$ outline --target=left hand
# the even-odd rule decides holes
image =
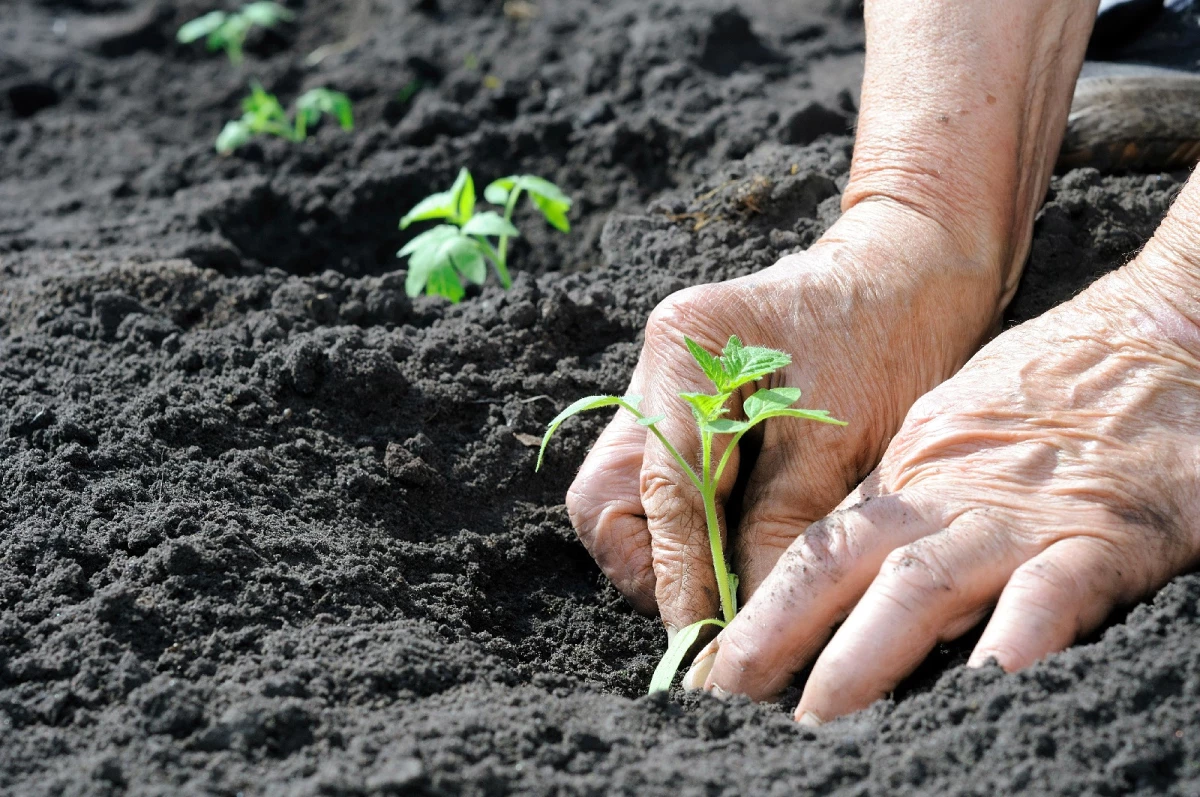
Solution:
[[[1200,326],[1154,290],[1154,281],[1134,264],[1100,281],[1064,306],[999,336],[952,378],[915,403],[876,470],[828,517],[812,525],[793,543],[739,615],[697,659],[684,684],[761,699],[781,691],[798,671],[817,658],[795,716],[812,725],[864,707],[889,693],[941,641],[956,638],[993,613],[968,663],[978,666],[993,658],[1010,672],[1065,647],[1100,624],[1115,606],[1144,596],[1200,560]]]

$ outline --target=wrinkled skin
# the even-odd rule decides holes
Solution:
[[[959,368],[995,322],[998,281],[987,283],[982,268],[961,268],[922,283],[907,276],[919,255],[897,253],[887,243],[903,227],[917,252],[954,252],[944,231],[903,207],[870,201],[847,213],[818,245],[750,277],[684,290],[667,299],[649,319],[644,350],[628,392],[646,397],[641,409],[648,414],[669,413],[657,426],[693,464],[699,462],[700,450],[694,422],[678,391],[712,389],[683,346],[684,335],[717,352],[733,333],[752,343],[798,352],[791,366],[771,376],[770,384],[801,387],[804,403],[856,421],[846,429],[790,420],[766,424],[756,465],[747,485],[744,514],[731,552],[744,594],[752,594],[799,531],[831,510],[875,463],[911,402]],[[582,540],[607,574],[640,610],[650,613],[657,606],[669,631],[718,612],[718,600],[701,498],[665,449],[627,414],[618,414],[592,449],[567,497],[568,510]],[[889,390],[862,390],[861,374],[874,374],[888,383]],[[739,464],[735,452],[718,497],[723,505]],[[891,272],[886,292],[857,274]],[[947,305],[962,308],[958,314],[941,311]]]
[[[830,515],[801,534],[737,619],[696,659],[690,684],[765,699],[785,687],[794,673],[816,659],[796,716],[811,724],[863,707],[892,690],[939,641],[958,637],[995,610],[969,662],[975,666],[994,659],[1007,670],[1019,669],[1067,645],[1099,624],[1116,605],[1138,599],[1197,562],[1200,550],[1200,327],[1150,288],[1145,273],[1126,268],[1044,316],[1007,332],[985,347],[960,373],[916,402],[876,470]]]
[[[1034,212],[1043,197],[1096,7],[1096,1],[866,0],[867,62],[854,160],[839,222],[812,249],[751,277],[676,293],[652,314],[630,392],[645,396],[644,410],[668,415],[658,428],[694,463],[699,453],[689,412],[675,394],[707,387],[681,342],[685,334],[715,352],[730,336],[793,353],[794,363],[762,386],[785,384],[805,390],[802,406],[826,409],[851,423],[845,430],[781,419],[766,423],[741,502],[742,516],[727,545],[733,571],[741,574],[741,613],[698,657],[683,686],[768,698],[815,660],[796,717],[810,725],[865,706],[892,689],[939,640],[954,638],[994,612],[970,663],[994,660],[1011,671],[1068,645],[1121,604],[1153,590],[1200,558],[1200,358],[1200,184],[1193,179],[1138,260],[1042,318],[1002,334],[955,374],[995,329],[1028,251]],[[660,614],[669,633],[719,610],[700,498],[655,439],[619,415],[600,437],[568,494],[568,509],[580,537],[608,576],[640,610]],[[724,507],[741,464],[736,456],[718,497]]]

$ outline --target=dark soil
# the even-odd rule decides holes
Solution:
[[[16,794],[970,794],[1195,794],[1200,786],[1200,576],[1181,577],[1090,642],[1016,675],[961,669],[961,646],[944,648],[898,697],[814,732],[796,727],[782,708],[696,696],[640,698],[664,640],[656,621],[631,612],[573,538],[561,498],[602,418],[585,418],[564,429],[544,474],[534,475],[532,439],[557,409],[582,394],[622,390],[637,356],[640,328],[653,305],[676,288],[753,271],[809,244],[833,220],[848,163],[863,36],[853,2],[540,0],[535,19],[510,19],[499,0],[308,0],[292,27],[252,38],[243,76],[217,56],[173,43],[176,26],[210,7],[206,0],[136,4],[129,0],[5,0],[0,32],[0,792]],[[396,219],[422,195],[447,186],[462,163],[484,181],[515,171],[545,174],[576,196],[573,234],[562,237],[527,216],[514,289],[478,288],[459,306],[404,296]],[[1124,261],[1151,234],[1183,176],[1107,176],[1083,169],[1055,179],[1011,320],[1030,318]],[[228,159],[215,156],[211,140],[236,109],[251,74],[289,102],[303,89],[326,84],[354,97],[360,127],[351,135],[327,126],[301,146],[265,140]],[[338,42],[316,66],[304,63],[310,52]]]

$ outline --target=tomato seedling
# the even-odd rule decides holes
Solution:
[[[669,689],[685,655],[706,625],[726,626],[737,614],[737,576],[729,571],[724,554],[715,501],[717,488],[731,455],[747,431],[770,418],[790,417],[843,426],[847,423],[832,417],[827,411],[796,408],[792,406],[800,399],[801,390],[789,387],[761,388],[743,400],[742,411],[746,420],[727,418],[729,399],[744,386],[763,378],[790,364],[791,355],[774,349],[743,345],[737,336],[731,336],[721,355],[713,355],[692,340],[685,338],[686,347],[717,391],[713,394],[684,392],[678,395],[689,404],[696,422],[700,444],[700,468],[699,472],[656,427],[665,415],[646,416],[639,409],[640,396],[589,396],[573,403],[551,421],[541,444],[536,469],[540,469],[547,446],[553,434],[565,420],[581,412],[615,405],[629,412],[660,441],[702,496],[712,560],[718,588],[722,617],[701,620],[682,629],[673,639],[652,676],[649,692]],[[713,443],[715,435],[731,435],[725,450],[714,464]]]
[[[466,168],[462,167],[451,189],[430,196],[421,201],[400,220],[400,230],[416,222],[439,219],[445,222],[416,236],[397,252],[398,257],[409,257],[406,293],[415,298],[423,289],[430,295],[441,295],[453,302],[459,302],[465,293],[463,279],[481,285],[486,278],[488,261],[492,264],[503,287],[507,289],[512,285],[508,265],[509,241],[521,234],[511,221],[522,193],[526,194],[550,225],[564,233],[571,230],[567,214],[573,202],[556,185],[542,178],[528,175],[516,175],[495,180],[485,188],[484,197],[490,203],[503,207],[503,215],[494,211],[475,212],[476,194],[473,178]],[[494,246],[489,238],[497,238]]]
[[[255,25],[266,28],[273,28],[280,22],[293,20],[295,15],[285,7],[275,2],[252,2],[243,6],[238,12],[232,13],[216,10],[203,15],[184,24],[177,32],[177,40],[182,43],[189,44],[203,38],[209,51],[224,50],[230,62],[237,67],[244,59],[244,43],[250,31]]]
[[[250,141],[254,136],[262,134],[278,136],[293,142],[305,141],[311,127],[325,114],[333,115],[344,130],[352,130],[354,126],[351,101],[345,94],[324,88],[311,89],[297,99],[293,113],[290,117],[277,98],[254,82],[251,94],[242,100],[243,114],[241,119],[228,121],[217,138],[215,146],[218,152],[226,156]]]

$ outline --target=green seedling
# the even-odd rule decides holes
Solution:
[[[255,25],[266,28],[273,28],[280,22],[293,20],[295,15],[285,7],[275,2],[252,2],[245,5],[236,14],[217,10],[203,15],[184,24],[177,33],[178,42],[189,44],[204,38],[209,51],[224,50],[231,63],[237,67],[244,59],[244,43],[250,31]]]
[[[325,114],[334,116],[344,130],[352,130],[354,126],[351,101],[345,94],[324,88],[318,88],[307,91],[297,99],[293,114],[289,115],[276,97],[254,82],[251,94],[242,101],[243,115],[241,119],[228,121],[216,140],[216,150],[225,156],[248,142],[257,135],[274,135],[293,142],[305,141],[310,129]]]
[[[503,214],[491,210],[475,213],[476,193],[473,179],[468,169],[462,168],[450,190],[431,195],[417,204],[400,220],[400,230],[416,222],[439,219],[444,222],[416,236],[397,253],[397,257],[408,257],[407,294],[415,298],[424,289],[429,295],[441,295],[453,302],[459,302],[465,293],[463,279],[480,285],[486,278],[488,261],[492,264],[503,287],[507,289],[512,284],[507,262],[509,242],[520,234],[511,220],[521,196],[525,193],[551,226],[565,233],[571,229],[567,214],[573,202],[556,185],[540,177],[519,175],[499,179],[487,186],[483,194],[488,202],[503,207]]]
[[[795,408],[802,391],[791,387],[760,388],[742,402],[743,421],[727,417],[729,400],[745,386],[769,375],[789,364],[792,358],[785,352],[762,347],[744,346],[737,336],[731,336],[720,357],[712,354],[685,337],[686,347],[717,391],[713,394],[684,392],[678,395],[691,406],[702,448],[699,472],[656,427],[665,415],[646,416],[639,409],[640,396],[589,396],[573,403],[551,421],[542,441],[536,467],[540,469],[547,446],[553,434],[566,419],[584,411],[614,406],[629,412],[660,441],[702,496],[714,570],[718,587],[722,617],[703,619],[684,628],[673,639],[653,674],[649,689],[651,693],[669,688],[685,656],[706,626],[725,627],[737,614],[737,576],[730,572],[725,558],[716,508],[716,491],[731,455],[744,435],[752,428],[769,419],[790,417],[843,426],[845,422],[831,417],[827,411]],[[730,435],[723,453],[714,463],[713,441],[717,435]]]

